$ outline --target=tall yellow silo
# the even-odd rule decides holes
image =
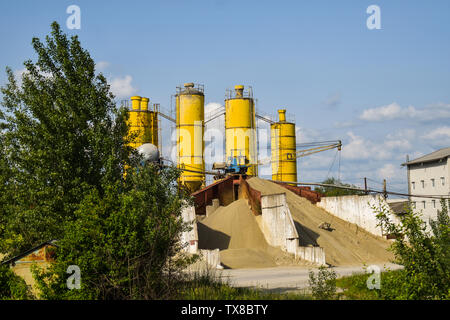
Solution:
[[[131,110],[129,110],[129,117],[128,122],[130,126],[129,135],[133,140],[130,144],[132,147],[136,148],[145,143],[151,143],[158,147],[157,115],[157,112],[148,109],[149,102],[149,98],[137,96],[131,97],[132,105]],[[156,124],[156,130],[154,129]]]
[[[158,137],[159,132],[158,117],[159,108],[159,104],[153,104],[153,109],[150,114],[151,116],[151,143],[157,147],[159,148],[159,141]]]
[[[295,124],[291,122],[286,122],[286,110],[282,109],[278,110],[279,116],[279,122],[271,124],[271,144],[272,166],[272,180],[297,182],[297,160],[295,155],[296,151],[296,141]]]
[[[225,137],[226,161],[230,163],[230,159],[234,157],[245,156],[245,158],[251,166],[248,170],[246,174],[257,176],[258,173],[257,162],[256,137],[255,106],[251,91],[244,92],[244,85],[236,85],[234,92],[230,91],[225,100]],[[244,164],[241,160],[238,164]]]
[[[204,94],[202,86],[196,86],[192,83],[186,83],[183,88],[177,88],[176,101],[176,121],[177,143],[177,162],[179,168],[186,169],[182,173],[180,179],[180,183],[188,188],[192,193],[205,185],[205,175],[204,173],[205,167],[203,155],[204,149]]]

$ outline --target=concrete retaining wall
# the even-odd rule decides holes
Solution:
[[[296,249],[296,256],[304,260],[313,262],[318,264],[319,265],[324,265],[326,264],[325,257],[325,253],[323,248],[321,247],[302,247],[298,246]]]
[[[190,231],[184,231],[181,236],[181,241],[184,247],[182,248],[187,252],[193,254],[198,254],[198,233],[197,228],[195,208],[192,206],[182,209],[182,218],[185,223],[189,223],[192,227]]]
[[[202,260],[206,262],[210,266],[214,268],[221,268],[220,252],[219,249],[212,250],[208,250],[198,249],[198,234],[196,216],[195,208],[192,206],[182,209],[182,218],[185,223],[191,224],[192,228],[188,231],[184,231],[181,236],[181,240],[183,247],[184,251],[190,254],[199,254]]]
[[[262,196],[261,199],[262,219],[264,227],[268,232],[267,236],[269,244],[273,246],[279,246],[285,250],[288,248],[287,241],[289,239],[298,239],[298,234],[296,229],[286,201],[286,195],[284,194],[277,194]]]
[[[221,268],[220,262],[221,264],[220,255],[220,251],[219,249],[211,250],[207,250],[201,249],[200,248],[199,253],[203,261],[204,261],[210,266],[214,268]]]
[[[325,253],[322,247],[299,247],[299,237],[287,202],[285,193],[261,196],[262,225],[261,227],[264,235],[268,243],[273,246],[277,246],[285,251],[295,255],[295,257],[320,265],[325,265]]]
[[[315,204],[343,220],[350,222],[375,235],[380,236],[385,236],[385,234],[381,227],[377,226],[378,222],[376,216],[376,214],[371,207],[372,206],[378,207],[381,205],[389,206],[383,196],[379,195],[366,195],[362,196],[354,195],[349,196],[329,197],[322,197],[320,202]],[[391,218],[394,222],[398,222],[398,218],[392,214]]]

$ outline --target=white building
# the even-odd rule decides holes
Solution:
[[[408,184],[408,188],[409,194],[416,195],[423,195],[450,196],[450,147],[441,149],[421,157],[414,160],[408,161],[402,165],[407,166]],[[437,215],[437,210],[441,210],[440,200],[437,198],[425,198],[411,196],[410,200],[417,211],[422,211],[424,220],[428,223],[430,217],[435,219]]]

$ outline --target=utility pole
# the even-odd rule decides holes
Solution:
[[[386,184],[386,179],[383,179],[383,194],[385,199],[387,199],[387,195]]]
[[[368,195],[367,183],[367,179],[368,178],[364,177],[365,192],[366,195]]]

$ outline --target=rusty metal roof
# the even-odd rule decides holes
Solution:
[[[30,254],[46,246],[53,246],[57,247],[56,242],[58,241],[56,240],[51,240],[42,243],[20,254],[5,261],[1,262],[1,264],[10,264],[25,257]]]

